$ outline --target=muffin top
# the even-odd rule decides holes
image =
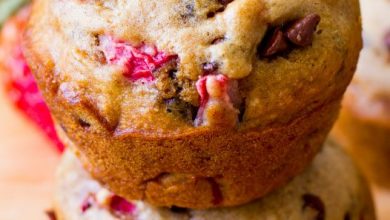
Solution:
[[[388,18],[388,12],[390,9],[390,2],[385,0],[361,0],[364,32],[363,31],[364,45],[359,62],[357,72],[352,84],[348,90],[344,104],[352,111],[362,119],[378,123],[390,127],[390,21]]]
[[[196,128],[202,130],[217,129],[248,129],[286,123],[300,116],[311,112],[340,97],[352,77],[361,43],[359,9],[357,0],[303,0],[295,1],[273,0],[143,0],[123,1],[37,0],[26,36],[26,57],[50,106],[63,105],[63,110],[76,112],[84,108],[91,109],[95,118],[87,122],[94,129],[101,128],[112,131],[115,135],[153,133],[158,136],[192,133]],[[59,117],[60,112],[54,112],[55,116]]]

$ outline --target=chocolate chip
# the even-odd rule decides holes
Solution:
[[[90,128],[91,124],[82,119],[78,119],[78,124],[82,127],[86,129]]]
[[[170,69],[168,72],[168,76],[172,79],[176,79],[177,69]]]
[[[303,47],[311,45],[313,40],[314,35],[316,32],[316,28],[320,21],[320,16],[316,14],[311,14],[290,23],[284,24],[274,27],[269,28],[263,40],[260,44],[258,48],[258,55],[261,59],[262,57],[268,58],[273,57],[277,55],[286,55],[290,51],[296,47]],[[319,35],[323,30],[318,30]]]
[[[206,16],[208,17],[206,18],[211,18],[215,16],[215,12],[208,12]]]
[[[385,34],[384,39],[384,43],[389,53],[390,53],[390,30]]]
[[[265,57],[270,57],[285,51],[289,48],[288,43],[280,27],[277,27],[269,32],[269,34],[266,34],[264,43],[263,44],[260,48],[260,56]]]
[[[349,212],[347,212],[344,217],[344,220],[351,220],[351,217]]]
[[[232,0],[218,0],[219,3],[225,6],[234,1]]]
[[[316,14],[310,14],[296,21],[287,29],[286,33],[286,37],[295,45],[304,47],[312,44],[314,34],[318,25],[320,21],[320,16]]]
[[[53,210],[49,210],[45,212],[49,219],[50,220],[56,220],[57,219],[54,211]]]
[[[187,213],[189,210],[186,208],[179,207],[175,206],[173,206],[169,209],[173,212],[176,213]]]
[[[312,194],[304,194],[302,197],[302,198],[304,202],[303,208],[302,206],[303,211],[313,210],[317,213],[316,214],[315,220],[324,220],[325,218],[325,208],[324,204],[321,199],[317,196]]]

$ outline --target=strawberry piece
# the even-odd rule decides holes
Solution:
[[[200,97],[200,106],[194,124],[196,126],[213,125],[214,122],[210,123],[206,115],[207,108],[212,105],[217,106],[220,108],[228,111],[237,116],[237,111],[233,106],[229,92],[233,82],[226,76],[222,74],[218,74],[216,75],[206,75],[202,77],[197,81],[196,86],[198,93]],[[226,120],[231,120],[231,118],[226,118]],[[226,124],[225,122],[221,122],[221,124]],[[227,124],[236,124],[234,122]]]
[[[124,41],[115,39],[111,36],[105,35],[99,37],[100,43],[100,48],[104,54],[106,58],[107,63],[113,65],[118,65],[124,67],[124,76],[128,77],[130,80],[135,81],[143,79],[147,81],[154,81],[153,71],[159,68],[165,64],[173,59],[177,59],[177,55],[170,55],[160,51],[154,46],[143,44],[135,47]]]
[[[90,209],[96,202],[95,200],[96,200],[94,195],[93,194],[89,194],[84,200],[81,205],[80,209],[82,213],[84,213]]]
[[[121,215],[128,215],[133,214],[136,208],[136,206],[132,203],[131,203],[119,196],[115,195],[111,197],[110,208],[115,212]]]
[[[82,213],[86,212],[87,210],[96,205],[101,208],[107,209],[113,214],[119,216],[128,216],[133,215],[136,209],[136,205],[130,202],[129,202],[122,197],[119,196],[114,194],[108,190],[104,188],[103,188],[99,190],[99,191],[91,193],[88,194],[81,204],[81,209]]]
[[[39,126],[56,145],[58,150],[62,152],[64,148],[56,133],[49,109],[45,103],[32,74],[23,55],[21,47],[21,41],[23,30],[25,26],[31,9],[28,7],[21,10],[16,16],[12,18],[5,24],[1,33],[1,64],[4,68],[5,76],[6,91],[9,97],[16,107],[26,114],[27,116]]]

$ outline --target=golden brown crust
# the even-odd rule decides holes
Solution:
[[[309,167],[301,174],[291,180],[288,184],[263,198],[250,203],[234,207],[203,210],[197,210],[173,208],[159,208],[142,201],[128,201],[132,208],[131,212],[123,213],[118,219],[110,206],[110,199],[113,195],[89,176],[72,152],[66,152],[57,172],[54,197],[56,208],[56,213],[60,216],[59,220],[112,219],[153,220],[190,220],[194,219],[211,220],[263,220],[268,219],[283,220],[287,219],[294,220],[328,219],[375,220],[375,213],[368,185],[357,170],[352,161],[339,147],[328,141]],[[83,212],[80,210],[87,198],[92,198],[87,209]]]
[[[203,17],[202,10],[188,23],[179,22],[175,13],[186,1],[173,0],[163,3],[159,1],[108,1],[96,5],[90,1],[59,1],[37,0],[26,36],[26,56],[54,116],[77,147],[83,162],[92,164],[89,171],[98,179],[109,186],[112,191],[129,199],[143,199],[155,205],[206,208],[241,204],[262,196],[283,184],[290,178],[300,173],[318,151],[337,114],[341,97],[353,74],[361,45],[358,3],[356,0],[294,1],[287,3],[283,0],[262,1],[254,0],[237,0],[228,5],[225,11],[210,19]],[[160,94],[152,85],[129,84],[116,67],[104,65],[92,58],[97,48],[91,44],[91,33],[109,33],[131,42],[143,41],[154,44],[161,50],[178,55],[180,59],[178,75],[193,81],[201,75],[200,64],[209,61],[221,61],[220,71],[233,79],[239,79],[240,94],[245,98],[245,112],[238,128],[195,127],[178,117],[167,114],[157,100]],[[311,47],[295,49],[285,57],[277,57],[273,59],[259,59],[255,51],[263,37],[268,25],[278,25],[304,16],[310,13],[318,13],[322,19]],[[225,31],[230,40],[217,46],[203,45],[205,32],[209,31],[213,37]],[[110,13],[119,13],[117,19],[110,19]],[[148,7],[148,13],[141,13]],[[144,18],[134,20],[135,16]]]
[[[85,163],[90,164],[87,168],[94,177],[106,184],[116,193],[130,199],[144,200],[156,205],[202,208],[207,208],[213,206],[231,206],[242,204],[264,195],[280,186],[302,171],[318,151],[326,136],[337,114],[339,106],[338,100],[314,112],[291,123],[283,126],[270,128],[262,131],[249,131],[245,133],[222,133],[194,134],[190,136],[182,137],[173,140],[165,138],[157,139],[138,137],[127,138],[121,137],[108,138],[105,134],[93,133],[86,131],[82,133],[67,129],[67,135],[73,140],[83,144],[77,148],[80,157]],[[98,148],[96,140],[107,140],[106,144]],[[64,114],[62,119],[67,118]]]

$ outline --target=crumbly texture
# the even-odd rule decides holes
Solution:
[[[338,113],[340,99],[353,74],[361,44],[358,0],[303,0],[288,2],[281,0],[194,1],[184,0],[157,1],[153,0],[121,1],[37,0],[26,36],[25,53],[54,116],[69,138],[74,141],[83,160],[91,164],[89,172],[115,192],[129,199],[142,199],[159,206],[177,205],[182,207],[201,208],[238,205],[260,197],[280,186],[303,170],[318,151]],[[289,50],[272,57],[263,57],[257,53],[267,32],[275,27],[284,27],[309,15],[316,14],[321,20],[317,27],[311,24],[312,41],[300,42],[303,37],[294,30],[287,36],[297,42]],[[154,69],[148,64],[146,81],[124,76],[133,70],[134,59],[123,67],[123,59],[113,56],[112,51],[129,58],[129,53],[137,47],[142,53],[157,54],[141,45],[153,46],[167,55],[175,55],[174,68],[167,71],[169,61],[159,69]],[[198,112],[188,117],[193,106]],[[169,85],[178,86],[171,94]],[[177,101],[171,107],[172,99]],[[295,46],[299,41],[303,46]]]
[[[371,197],[367,185],[355,168],[349,157],[341,150],[329,142],[315,159],[313,163],[299,176],[295,178],[286,186],[263,198],[252,203],[236,207],[213,209],[203,211],[175,208],[156,208],[144,202],[136,201],[130,201],[135,206],[131,213],[120,219],[147,220],[177,219],[184,220],[216,220],[220,219],[229,220],[264,220],[268,219],[283,220],[287,219],[294,220],[310,220],[314,219],[329,220],[338,219],[361,220],[374,220],[375,216]],[[119,219],[107,209],[94,203],[83,213],[80,207],[85,198],[92,194],[96,194],[102,191],[102,186],[94,180],[82,169],[81,164],[69,150],[65,155],[58,170],[55,191],[55,206],[59,220]]]
[[[343,102],[343,108],[339,118],[333,131],[333,134],[340,143],[347,148],[362,169],[376,184],[386,187],[390,187],[390,162],[389,158],[390,152],[390,46],[390,22],[388,18],[388,12],[390,9],[390,2],[385,0],[361,0],[362,8],[364,32],[364,48],[362,51],[356,75],[346,93]],[[386,43],[386,35],[389,36]]]

